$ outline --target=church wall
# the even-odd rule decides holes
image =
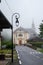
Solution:
[[[20,32],[16,32],[13,36],[13,42],[17,44],[19,44],[19,40],[21,39],[22,40],[22,44],[25,44],[26,42],[27,35],[26,37],[27,34],[24,32],[22,32],[23,36],[24,37],[20,37],[18,36]]]
[[[22,31],[17,30],[13,35],[14,36],[13,39],[14,37],[13,41],[15,44],[19,44],[20,39],[22,43],[22,44],[26,44],[28,42],[26,40],[30,38],[30,34],[28,32]],[[19,34],[22,34],[22,36],[19,36]]]

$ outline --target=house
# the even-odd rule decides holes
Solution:
[[[0,50],[1,48],[1,31],[0,33]]]
[[[4,30],[2,29],[7,29],[11,28],[12,30],[12,26],[5,16],[1,10],[0,11],[0,47],[2,47],[1,41],[2,43],[2,37],[1,32]]]
[[[34,27],[32,28],[27,29],[27,28],[20,27],[16,29],[13,34],[13,43],[16,44],[21,45],[22,44],[26,44],[27,43],[27,39],[32,39],[32,38],[37,36],[37,34],[34,29]]]

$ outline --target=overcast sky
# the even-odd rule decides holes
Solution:
[[[34,23],[36,28],[36,32],[39,33],[39,29],[38,29],[41,22],[42,22],[43,16],[43,0],[2,0],[1,5],[0,3],[0,8],[10,22],[11,24],[11,18],[12,14],[16,12],[20,14],[19,22],[20,22],[19,26],[27,28],[31,28],[32,27],[32,23],[34,19]],[[14,21],[13,25],[14,29],[16,28],[14,16],[13,18],[13,23]],[[8,5],[8,6],[7,7],[7,5]]]

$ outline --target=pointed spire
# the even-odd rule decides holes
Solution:
[[[37,36],[36,30],[34,22],[34,19],[32,22],[32,29],[34,33],[34,36]]]
[[[32,28],[35,32],[35,27],[34,20],[32,22]]]

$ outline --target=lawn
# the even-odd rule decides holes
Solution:
[[[43,48],[39,48],[39,49],[36,50],[39,51],[43,53]]]
[[[7,58],[11,58],[12,56],[12,50],[8,49],[10,50],[6,49],[4,50],[0,50],[0,54],[5,54],[6,59]],[[18,60],[17,53],[15,49],[13,52],[13,58],[16,60]]]
[[[43,42],[30,42],[28,43],[33,44],[31,45],[37,47],[41,48],[43,46]]]
[[[0,49],[0,55],[1,53],[6,54],[11,54],[11,50],[5,49],[6,50],[1,49],[3,50]]]
[[[36,50],[38,49],[38,51],[39,51],[43,53],[43,42],[30,42],[28,44],[31,44],[32,46],[31,48],[35,49]],[[39,48],[39,49],[38,48]]]

